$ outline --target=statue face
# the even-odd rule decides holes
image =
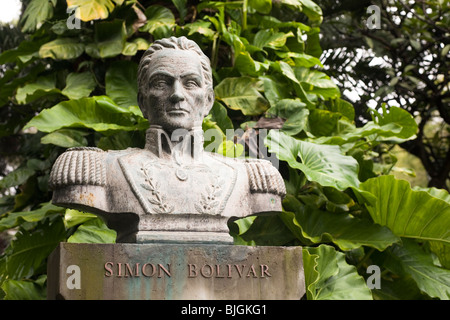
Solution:
[[[141,93],[141,108],[144,115],[149,120],[151,125],[160,125],[164,129],[169,132],[180,128],[190,130],[194,127],[201,126],[203,118],[208,114],[213,102],[213,92],[208,92],[203,75],[200,60],[196,53],[186,50],[163,49],[154,53],[147,72],[148,85]]]

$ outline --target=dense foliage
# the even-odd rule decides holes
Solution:
[[[397,180],[389,174],[395,164],[384,154],[388,146],[414,139],[418,129],[414,118],[404,109],[383,104],[372,111],[371,119],[361,126],[355,125],[355,110],[352,104],[342,99],[340,90],[324,71],[319,58],[322,52],[319,41],[322,9],[310,0],[249,0],[228,2],[177,0],[168,1],[80,0],[30,0],[21,16],[21,42],[4,44],[1,52],[0,142],[4,176],[0,183],[0,231],[17,231],[0,258],[0,294],[6,299],[37,299],[45,297],[46,259],[60,241],[79,242],[114,242],[115,234],[93,215],[51,205],[47,179],[53,162],[67,147],[96,146],[105,150],[141,146],[147,124],[136,103],[136,81],[137,63],[144,50],[156,39],[174,35],[183,35],[196,41],[211,59],[217,101],[202,127],[216,130],[223,138],[217,151],[229,156],[245,156],[250,150],[250,137],[269,129],[265,142],[270,153],[278,158],[288,193],[283,203],[283,211],[236,220],[228,224],[237,244],[258,245],[300,245],[304,247],[303,254],[308,299],[448,299],[450,295],[450,231],[450,197],[444,189],[413,190],[406,181]],[[371,285],[369,266],[380,267],[381,285]],[[226,136],[227,129],[242,129],[244,136]],[[79,9],[67,13],[67,6]]]
[[[400,106],[414,116],[418,123],[417,138],[401,143],[402,147],[419,158],[429,177],[429,186],[450,189],[450,82],[449,74],[450,64],[450,1],[405,1],[379,0],[361,1],[341,0],[337,1],[321,0],[317,3],[325,7],[321,44],[325,51],[323,62],[327,67],[327,74],[338,80],[339,85],[349,91],[344,91],[344,97],[348,92],[357,93],[354,105],[358,115],[355,120],[364,121],[370,118],[366,106],[371,100]],[[371,29],[365,24],[369,19],[367,10],[370,5],[376,5],[379,9],[379,29]]]

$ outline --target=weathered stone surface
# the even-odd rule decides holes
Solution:
[[[63,153],[56,161],[50,175],[49,184],[53,191],[53,204],[99,214],[118,234],[117,242],[171,242],[232,243],[232,238],[228,234],[227,222],[230,217],[244,217],[255,213],[269,211],[281,211],[281,203],[286,192],[284,182],[280,174],[270,161],[257,159],[233,159],[203,150],[203,139],[202,122],[214,103],[214,91],[212,85],[212,75],[209,60],[195,43],[183,37],[157,40],[144,54],[139,65],[138,78],[138,103],[143,115],[149,120],[150,126],[146,134],[146,143],[144,149],[130,148],[123,150],[104,151],[98,148],[72,148]]]
[[[51,255],[48,267],[48,299],[151,299],[155,300],[162,299],[178,300],[183,299],[263,300],[268,299],[300,299],[305,291],[302,257],[302,249],[298,247],[256,247],[223,245],[125,244],[84,244],[62,243]]]

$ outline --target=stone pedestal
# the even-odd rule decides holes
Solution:
[[[48,266],[48,299],[89,299],[93,300],[106,299],[141,300],[141,299],[194,300],[200,299],[233,300],[300,299],[305,292],[302,252],[301,247],[257,247],[204,244],[85,244],[61,243],[50,256]]]

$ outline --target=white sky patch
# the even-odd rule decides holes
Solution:
[[[21,1],[19,0],[0,0],[0,23],[9,23],[19,18],[21,9]]]

